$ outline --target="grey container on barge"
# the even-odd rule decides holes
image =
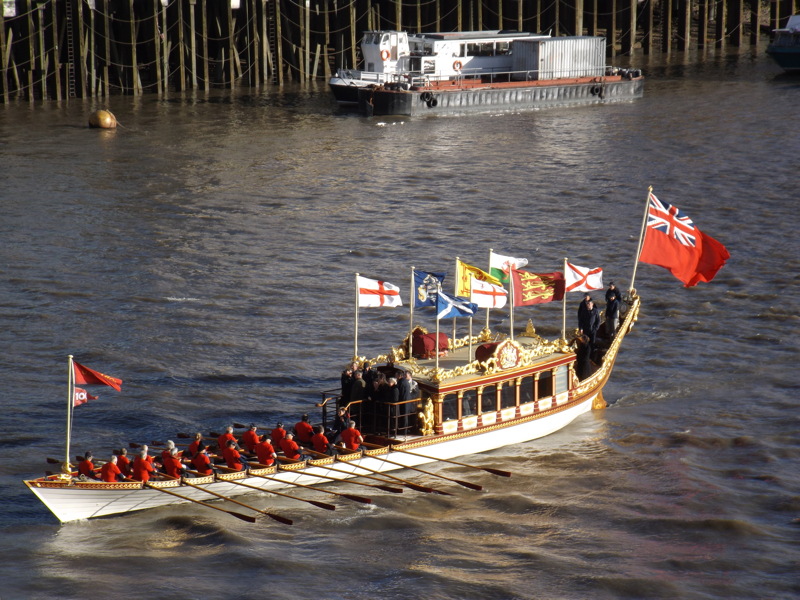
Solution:
[[[516,40],[513,45],[513,78],[517,80],[551,80],[565,78],[590,77],[601,77],[605,75],[605,38],[593,36],[576,36],[572,37],[520,40]]]

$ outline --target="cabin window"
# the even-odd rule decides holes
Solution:
[[[454,394],[444,395],[442,401],[442,420],[445,421],[458,419],[458,397]]]
[[[510,50],[510,42],[496,42],[496,46],[495,55],[502,55],[509,54]]]
[[[540,373],[539,381],[538,386],[538,394],[537,399],[542,398],[549,397],[553,395],[553,386],[552,371],[545,371]]]
[[[568,385],[569,381],[568,372],[568,365],[563,365],[556,368],[554,372],[555,376],[555,394],[559,394],[568,391]]]
[[[477,414],[477,401],[478,395],[476,389],[463,390],[461,403],[462,411],[462,416],[471,416]]]
[[[493,412],[497,411],[497,394],[495,385],[488,385],[483,388],[481,396],[481,404],[480,413]]]
[[[534,399],[534,381],[533,377],[528,376],[522,378],[519,387],[520,404],[524,404],[530,402]]]
[[[510,381],[505,383],[501,389],[501,409],[513,407],[517,405],[517,386],[515,385],[516,381]]]

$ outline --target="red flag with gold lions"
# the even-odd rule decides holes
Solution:
[[[565,286],[564,276],[563,272],[541,273],[533,273],[520,270],[512,269],[514,300],[514,306],[524,306],[544,303],[563,299]]]

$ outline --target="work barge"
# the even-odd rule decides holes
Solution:
[[[389,29],[419,32],[501,30],[550,32],[555,36],[576,35],[605,36],[608,56],[690,51],[692,47],[708,50],[759,44],[761,34],[781,27],[799,8],[800,0],[785,0],[749,4],[739,0],[569,0],[519,2],[515,0],[432,0],[353,0],[349,2],[278,0],[4,0],[0,20],[0,97],[1,101],[106,97],[113,95],[163,94],[217,88],[253,87],[328,79],[337,68],[360,66],[359,43],[363,31]]]

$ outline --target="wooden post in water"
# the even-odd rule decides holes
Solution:
[[[721,49],[725,48],[727,30],[726,32],[727,14],[727,0],[718,0],[716,10],[716,47]]]
[[[77,14],[75,26],[77,29],[75,39],[78,40],[78,53],[79,69],[77,70],[78,76],[78,80],[75,91],[80,90],[78,94],[81,98],[86,97],[86,93],[87,75],[86,71],[87,59],[87,48],[84,42],[84,29],[83,0],[77,0]],[[94,53],[94,48],[90,50]]]
[[[698,22],[697,45],[698,50],[706,47],[708,36],[708,22],[709,0],[698,0]]]
[[[165,95],[169,93],[170,66],[169,56],[170,50],[167,22],[167,0],[161,0],[161,14],[162,26],[161,31],[162,57],[164,74],[163,83],[163,90]]]
[[[662,26],[662,52],[669,54],[671,53],[672,41],[672,17],[673,5],[672,0],[661,0]]]
[[[518,0],[517,3],[518,7],[517,18],[517,31],[523,31],[524,24],[523,13],[523,4],[522,0]],[[583,0],[576,0],[576,23],[580,21],[582,29],[583,11]],[[578,31],[577,35],[580,35],[580,29]]]
[[[0,81],[0,88],[2,92],[4,103],[8,104],[10,99],[9,97],[8,80],[8,64],[7,59],[10,55],[10,45],[7,40],[5,32],[5,23],[4,10],[0,9],[0,75],[2,78]],[[56,30],[54,26],[54,34]]]
[[[47,64],[44,40],[45,29],[44,16],[44,4],[37,4],[38,26],[39,58],[39,71],[42,100],[46,100],[48,96],[47,91]]]
[[[742,0],[731,0],[730,9],[728,13],[728,27],[730,42],[736,47],[741,47],[744,42],[744,4]]]
[[[396,24],[395,28],[399,31],[403,31],[402,24],[402,0],[395,0],[394,5],[395,3],[395,18]]]
[[[687,53],[690,49],[691,38],[692,16],[691,0],[679,0],[679,5],[681,8],[679,15],[679,29],[681,33],[681,50]]]
[[[227,0],[226,5],[227,10],[228,30],[229,65],[230,88],[234,90],[236,77],[235,74],[235,56],[236,52],[235,45],[235,24],[231,1],[232,0]]]
[[[304,16],[305,20],[304,53],[304,63],[307,80],[311,80],[316,73],[311,73],[311,52],[310,47],[311,43],[310,36],[310,0],[305,0],[305,12]]]
[[[184,26],[185,28],[183,13],[183,0],[177,0],[177,6],[178,18],[177,22],[178,44],[179,67],[180,87],[181,92],[185,91],[186,87],[185,53]]]
[[[137,22],[134,11],[134,0],[129,0],[129,11],[130,15],[129,26],[130,35],[131,77],[131,86],[134,95],[138,95],[141,93],[138,67],[137,60],[137,53],[136,32]]]
[[[110,69],[111,61],[110,38],[109,0],[101,0],[103,8],[104,30],[103,28],[104,48],[104,65],[103,69],[104,89],[104,97],[108,98],[110,94]]]
[[[750,1],[750,44],[754,46],[758,46],[760,42],[760,2],[753,0]]]
[[[283,84],[283,64],[282,41],[281,10],[280,12],[280,0],[268,0],[275,3],[276,36],[276,54],[274,68],[277,69],[278,81],[279,86]]]
[[[258,88],[261,82],[260,74],[261,70],[260,63],[260,55],[258,42],[259,38],[258,0],[250,0],[249,5],[250,17],[248,21],[251,25],[249,29],[249,44],[248,44],[250,60],[248,62],[249,74],[252,85]]]
[[[195,19],[195,14],[196,0],[189,0],[190,17],[189,15],[190,34],[191,71],[191,77],[192,89],[197,89],[197,63],[196,42]]]
[[[351,68],[356,68],[357,66],[356,28],[355,2],[351,2],[349,9],[350,27],[350,39],[351,61]]]
[[[55,92],[56,100],[60,101],[62,99],[61,82],[61,65],[59,56],[57,6],[55,3],[51,3],[51,18],[52,40],[52,49],[54,76]],[[94,26],[93,28],[94,10],[90,14],[92,26],[91,29],[92,43],[94,39]],[[92,51],[92,81],[94,78],[94,59],[95,53]],[[2,60],[2,53],[3,45],[0,40],[0,60]],[[2,9],[0,9],[0,28],[2,25]]]
[[[654,45],[653,37],[654,31],[654,0],[645,0],[644,13],[644,22],[642,26],[643,36],[642,48],[645,55],[649,55],[652,53]]]
[[[210,78],[209,56],[208,43],[208,33],[207,0],[201,0],[201,29],[202,41],[203,63],[203,87],[204,91],[209,91],[211,85]]]
[[[33,4],[32,0],[27,0],[24,4],[26,13],[27,27],[28,49],[27,76],[27,87],[28,99],[32,104],[34,100],[34,83],[35,55],[36,55],[34,42],[35,38],[33,21],[32,17],[33,13]]]
[[[634,55],[636,41],[638,0],[629,0],[624,11],[624,21],[623,32],[621,38],[621,53],[629,55]]]
[[[159,8],[160,4],[159,0],[152,0],[153,20],[153,43],[156,84],[156,88],[158,96],[161,96],[162,92],[162,79],[161,48],[161,35],[158,24]]]

